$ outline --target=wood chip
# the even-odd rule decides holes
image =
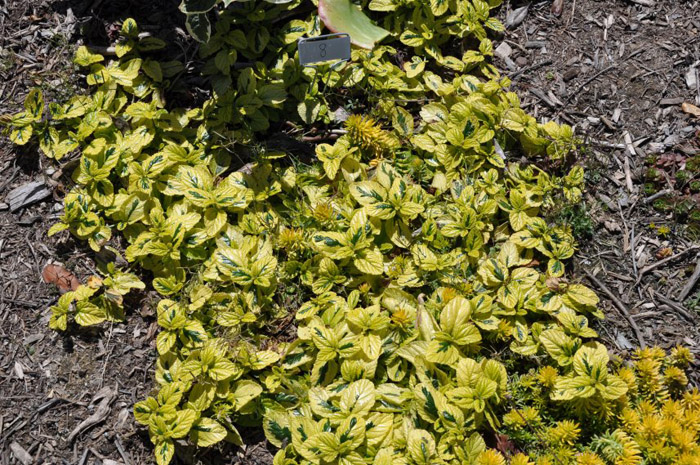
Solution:
[[[25,184],[14,189],[7,194],[5,200],[9,205],[12,212],[19,210],[21,208],[42,200],[50,196],[51,194],[51,189],[42,181],[33,181]]]
[[[530,40],[525,43],[525,48],[528,49],[540,49],[546,47],[547,43],[546,41],[536,40]]]
[[[696,87],[697,83],[697,79],[696,68],[691,66],[685,76],[685,80],[688,87],[693,91]]]
[[[627,148],[627,150],[625,154],[624,167],[626,186],[629,192],[632,193],[634,192],[634,188],[631,175],[630,162],[630,157],[636,157],[636,152],[632,140],[631,136],[627,130],[624,134],[624,142]]]
[[[22,363],[18,361],[15,361],[14,367],[14,371],[17,378],[21,380],[25,379],[24,378],[24,369]]]
[[[608,289],[599,279],[588,270],[584,269],[584,273],[588,276],[589,280],[605,293],[617,308],[618,308],[630,325],[642,349],[646,347],[646,343],[638,326],[630,314],[626,307],[615,294]]]
[[[660,100],[659,104],[662,106],[667,106],[678,105],[684,102],[684,98],[682,97],[678,97],[674,98],[664,98]]]
[[[499,58],[503,60],[510,57],[513,51],[511,46],[506,43],[507,42],[502,42],[494,51],[494,55]]]
[[[16,459],[24,465],[31,465],[34,461],[33,457],[20,445],[16,442],[13,441],[10,445],[10,449]]]
[[[546,105],[551,108],[555,108],[556,104],[540,89],[536,88],[533,88],[529,89],[531,93],[541,100]]]
[[[576,77],[580,73],[580,69],[577,67],[573,68],[571,68],[564,72],[563,77],[563,79],[566,83]]]

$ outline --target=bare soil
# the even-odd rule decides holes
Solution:
[[[572,124],[588,146],[580,155],[587,165],[589,185],[584,205],[593,224],[593,236],[581,239],[572,279],[586,282],[600,294],[607,319],[594,325],[613,350],[624,356],[643,342],[668,347],[682,343],[700,355],[699,305],[700,287],[696,285],[682,303],[677,299],[698,263],[697,237],[672,215],[653,210],[642,189],[646,160],[652,154],[690,157],[700,152],[697,134],[700,121],[680,109],[683,101],[700,105],[700,88],[689,88],[685,76],[700,59],[700,1],[658,0],[652,9],[628,0],[564,0],[561,17],[551,13],[552,0],[531,3],[522,23],[509,29],[494,45],[504,42],[512,49],[507,59],[496,58],[496,64],[513,78],[515,89],[530,114]],[[59,296],[56,287],[42,282],[41,271],[47,263],[61,263],[81,280],[94,273],[95,255],[65,234],[49,238],[45,234],[60,214],[65,185],[56,174],[61,166],[40,157],[36,147],[15,148],[0,138],[0,464],[152,464],[148,432],[135,424],[131,412],[134,402],[144,398],[153,387],[154,341],[157,330],[153,307],[154,297],[145,293],[130,306],[126,323],[60,334],[48,329],[49,308]],[[99,45],[108,45],[120,20],[130,16],[150,32],[168,31],[169,40],[178,27],[177,1],[133,2],[125,0],[0,0],[0,113],[17,112],[28,90],[37,85],[44,89],[47,100],[60,99],[81,85],[69,61],[75,43],[82,40]],[[223,456],[184,454],[183,463],[271,463],[271,454],[257,436],[246,450],[228,450]],[[36,180],[45,183],[52,195],[12,213],[3,202],[10,190]],[[87,417],[102,412],[96,425],[78,431],[71,442],[68,437]],[[500,9],[504,23],[509,12],[526,4],[512,1]],[[668,226],[669,232],[660,236],[657,226]],[[617,305],[605,293],[616,295]],[[632,148],[624,143],[628,133]],[[585,271],[597,277],[594,283]]]

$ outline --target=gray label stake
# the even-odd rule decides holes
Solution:
[[[351,44],[350,35],[343,33],[331,34],[316,37],[299,39],[298,46],[300,63],[304,66],[312,66],[318,63],[336,61],[348,61],[351,57]]]

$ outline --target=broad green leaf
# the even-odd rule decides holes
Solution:
[[[355,5],[348,0],[319,0],[319,16],[323,22],[332,32],[341,33],[348,33],[353,44],[366,49],[372,49],[376,43],[380,41],[391,33],[373,24],[367,16]]]
[[[371,275],[380,275],[384,272],[383,256],[381,252],[378,248],[372,248],[358,252],[353,262],[356,267],[363,273]]]
[[[95,63],[103,62],[104,58],[102,55],[98,54],[91,53],[86,46],[80,46],[76,51],[74,58],[74,63],[79,66],[83,67],[87,67]]]
[[[33,119],[33,121],[41,121],[44,109],[44,100],[42,92],[38,89],[32,89],[26,97],[24,102],[25,114]]]
[[[265,413],[262,423],[265,436],[271,443],[277,447],[282,447],[282,445],[291,441],[292,435],[289,426],[289,421],[286,415],[276,411],[271,410]]]
[[[333,433],[324,431],[311,436],[304,442],[302,444],[299,451],[303,457],[313,463],[320,463],[321,460],[325,463],[334,461],[338,456],[340,445],[339,441]]]

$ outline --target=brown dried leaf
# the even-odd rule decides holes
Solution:
[[[681,108],[684,112],[692,115],[696,117],[700,118],[700,108],[692,104],[686,102],[684,103],[683,103]]]
[[[515,444],[507,435],[499,433],[495,433],[496,443],[496,449],[502,453],[508,456],[512,455],[518,452],[518,448]]]
[[[666,258],[672,255],[673,254],[673,250],[669,247],[664,247],[659,250],[655,253],[655,257],[659,260]]]
[[[42,271],[42,278],[47,283],[57,285],[62,293],[72,290],[76,290],[80,285],[79,280],[69,271],[63,266],[56,264],[47,264]]]
[[[686,159],[686,157],[680,154],[670,153],[665,153],[658,158],[656,162],[656,166],[661,167],[669,167],[684,162]]]
[[[90,276],[87,280],[87,286],[93,289],[97,289],[101,287],[103,283],[102,279],[100,277],[96,276],[92,275],[94,276]]]
[[[567,285],[567,280],[564,278],[554,277],[550,277],[546,279],[545,284],[550,291],[556,292],[560,290]]]
[[[506,20],[506,26],[509,30],[518,26],[524,21],[526,17],[528,12],[529,6],[524,6],[511,11],[507,13]]]
[[[614,221],[610,220],[605,220],[604,223],[605,228],[610,232],[620,232],[623,230],[622,229],[618,223]]]

